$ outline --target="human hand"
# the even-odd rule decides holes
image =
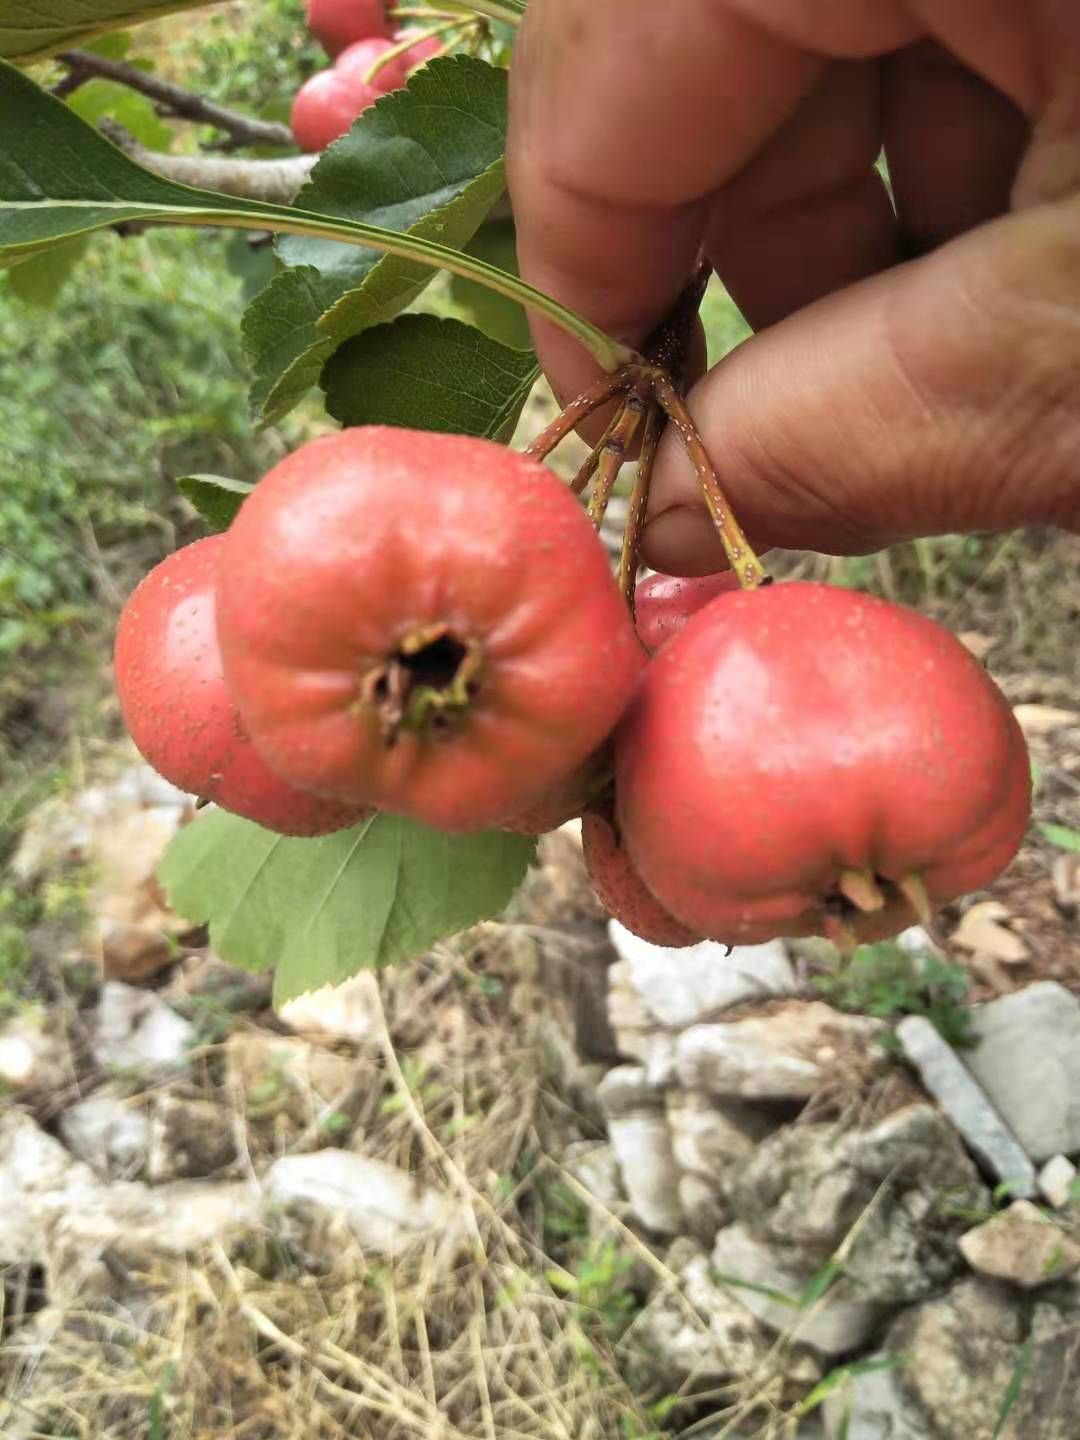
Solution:
[[[753,544],[856,553],[915,536],[1053,522],[1080,531],[1080,10],[1074,0],[781,0],[530,0],[511,76],[510,178],[523,275],[617,337],[638,344],[668,310],[703,248],[757,334],[696,384],[689,403],[726,490]],[[666,573],[699,575],[725,564],[689,462],[667,435],[655,471],[643,557]],[[533,328],[541,360],[560,398],[570,398],[596,378],[592,360],[565,334],[538,321]],[[873,164],[885,146],[896,211]]]

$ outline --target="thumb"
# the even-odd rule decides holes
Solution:
[[[971,232],[920,260],[898,267],[820,301],[748,341],[700,381],[688,401],[736,515],[755,544],[841,553],[868,552],[898,540],[958,531],[1001,530],[1042,522],[1080,530],[1080,195],[1013,214]],[[701,574],[725,564],[690,465],[669,426],[658,456],[643,547],[645,562],[666,574]]]

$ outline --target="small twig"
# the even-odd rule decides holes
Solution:
[[[154,173],[179,183],[241,198],[288,205],[306,182],[320,156],[304,155],[274,160],[174,155],[155,151],[138,143],[123,127],[107,120],[100,125],[102,133],[135,161]]]
[[[458,17],[445,19],[436,24],[408,35],[377,56],[363,77],[365,84],[371,85],[380,72],[388,65],[425,40],[447,36],[447,42],[439,53],[444,54],[463,38],[466,32],[475,28],[479,22]],[[463,33],[451,40],[449,33],[459,29]]]
[[[650,406],[639,455],[634,485],[630,499],[619,564],[618,583],[633,617],[635,611],[635,595],[641,542],[647,510],[653,470],[660,439],[666,423],[666,414],[655,401]]]
[[[626,368],[604,376],[570,403],[525,449],[523,453],[532,458],[542,461],[556,448],[558,444],[590,415],[618,395],[632,388],[637,376]]]
[[[588,516],[598,528],[602,522],[612,495],[618,476],[648,405],[648,390],[643,386],[628,393],[614,425],[599,447],[598,474],[588,508]]]
[[[654,391],[657,400],[664,409],[697,473],[708,508],[730,564],[746,589],[756,587],[766,579],[766,572],[742,531],[722,490],[718,476],[695,424],[681,396],[663,371],[656,371]]]
[[[52,92],[61,96],[69,94],[90,78],[104,78],[128,87],[152,100],[165,113],[173,117],[211,126],[226,133],[234,146],[259,145],[295,148],[295,140],[289,126],[262,120],[228,109],[173,84],[153,73],[81,50],[61,52],[57,58],[69,68],[69,74]]]

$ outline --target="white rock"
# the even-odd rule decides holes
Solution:
[[[732,1172],[750,1158],[757,1144],[778,1127],[776,1121],[761,1108],[734,1101],[722,1102],[701,1090],[670,1090],[666,1096],[668,1122],[671,1130],[673,1155],[681,1168],[707,1178],[715,1185],[723,1185],[731,1179]]]
[[[654,1022],[680,1029],[698,1022],[703,1017],[749,999],[764,999],[795,990],[795,975],[782,942],[775,941],[759,946],[735,948],[728,953],[726,947],[711,940],[677,950],[655,946],[628,931],[616,921],[609,922],[610,939],[626,968],[626,980]]]
[[[73,1083],[75,1076],[69,1047],[65,1036],[45,1012],[31,1009],[15,1017],[0,1028],[0,1085],[22,1098],[42,1093],[52,1096]]]
[[[798,1302],[814,1272],[799,1268],[797,1257],[759,1239],[741,1222],[723,1228],[717,1235],[712,1254],[715,1282],[723,1284],[740,1303],[773,1331],[794,1337],[826,1355],[841,1355],[857,1348],[871,1335],[885,1312],[881,1307],[853,1298],[844,1281],[838,1281],[818,1302],[800,1309]],[[784,1303],[778,1295],[788,1296],[792,1304]],[[779,1292],[776,1299],[765,1291]]]
[[[851,1375],[828,1396],[823,1407],[826,1440],[938,1440],[922,1414],[902,1390],[897,1371],[902,1362],[901,1357],[879,1354],[869,1357],[868,1365],[880,1364],[882,1368],[864,1370]]]
[[[925,1087],[937,1101],[972,1151],[999,1180],[1008,1182],[1014,1195],[1029,1197],[1035,1194],[1035,1171],[1027,1154],[969,1070],[927,1018],[920,1016],[908,1016],[897,1025],[896,1033],[905,1055],[918,1072]]]
[[[687,1231],[699,1243],[711,1247],[718,1230],[732,1217],[715,1184],[692,1172],[683,1172],[679,1179],[678,1196]]]
[[[99,1181],[89,1166],[73,1158],[59,1141],[42,1131],[31,1117],[11,1107],[0,1115],[0,1212],[0,1264],[25,1264],[42,1263],[44,1256],[43,1217],[47,1204],[55,1202],[77,1210],[85,1203],[86,1197],[99,1191]]]
[[[567,1145],[561,1157],[561,1162],[565,1170],[581,1184],[593,1198],[610,1210],[614,1210],[626,1199],[621,1186],[619,1163],[613,1147],[609,1142],[579,1141]]]
[[[460,1209],[447,1197],[422,1184],[406,1172],[367,1157],[337,1149],[326,1149],[309,1154],[285,1156],[273,1163],[264,1179],[265,1213],[269,1219],[282,1214],[314,1227],[344,1224],[362,1247],[376,1253],[392,1253],[431,1236],[440,1238],[461,1233],[462,1223]]]
[[[91,1095],[63,1112],[59,1121],[60,1133],[69,1150],[92,1167],[103,1179],[130,1179],[137,1177],[145,1168],[149,1141],[149,1120],[142,1105],[134,1105],[108,1090]]]
[[[1060,1154],[1051,1158],[1041,1169],[1038,1176],[1038,1188],[1043,1197],[1056,1209],[1064,1209],[1071,1203],[1078,1174],[1077,1167],[1065,1156]]]
[[[980,1043],[963,1059],[1033,1160],[1040,1163],[1058,1153],[1069,1154],[1080,1151],[1080,1000],[1055,981],[1042,981],[976,1008],[973,1013],[973,1030]]]
[[[685,1088],[705,1090],[714,1095],[751,1099],[807,1099],[819,1088],[830,1068],[842,1061],[876,1067],[882,1062],[872,1049],[874,1037],[882,1031],[881,1021],[843,1014],[820,1002],[791,1001],[774,1013],[721,1023],[695,1025],[683,1032],[677,1040],[676,1057],[678,1079]]]
[[[96,1060],[106,1069],[150,1073],[169,1073],[185,1067],[188,1048],[195,1036],[195,1027],[176,1013],[156,995],[118,981],[109,981],[102,988],[98,1010],[90,1027],[92,1051]]]
[[[973,1270],[994,1279],[1004,1280],[1023,1289],[1033,1289],[1065,1278],[1080,1268],[1080,1247],[1036,1207],[1026,1200],[1017,1200],[1005,1210],[963,1235],[959,1242],[960,1250]]]
[[[327,986],[288,1001],[277,1010],[279,1017],[294,1030],[307,1034],[319,1034],[360,1044],[378,1037],[382,1027],[382,1008],[377,979],[371,972],[363,972],[336,986]]]
[[[609,1122],[610,1139],[619,1161],[623,1187],[635,1215],[646,1228],[658,1234],[678,1234],[684,1222],[679,1196],[680,1171],[672,1155],[670,1133],[664,1111],[655,1110],[613,1117]]]
[[[665,1260],[669,1268],[677,1277],[682,1300],[667,1286],[661,1288],[637,1318],[621,1346],[629,1355],[633,1366],[667,1388],[676,1389],[688,1384],[715,1385],[733,1376],[745,1381],[758,1372],[771,1348],[771,1337],[741,1302],[711,1278],[708,1256],[690,1242],[678,1240]]]

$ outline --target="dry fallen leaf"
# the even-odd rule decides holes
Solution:
[[[1041,736],[1072,725],[1080,725],[1080,714],[1057,707],[1039,704],[1021,704],[1014,707],[1014,714],[1024,734],[1028,736]]]
[[[1003,923],[1011,918],[1008,908],[998,901],[985,901],[972,906],[964,915],[952,939],[957,946],[1007,964],[1021,963],[1028,958],[1029,952],[1025,941]]]
[[[984,658],[997,642],[997,637],[989,635],[976,631],[965,631],[959,633],[957,637],[964,646],[980,661]]]

